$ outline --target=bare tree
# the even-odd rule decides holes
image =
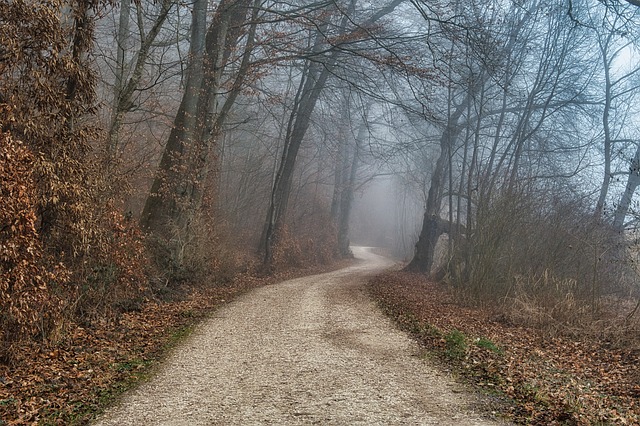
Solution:
[[[129,45],[130,31],[131,0],[121,1],[118,27],[116,39],[116,53],[115,79],[113,91],[114,95],[110,122],[108,130],[108,153],[111,158],[115,156],[119,147],[119,134],[125,114],[133,108],[132,98],[135,92],[139,88],[144,69],[155,42],[171,10],[175,4],[175,0],[164,0],[160,3],[158,12],[149,30],[145,33],[142,22],[143,22],[140,2],[136,2],[138,18],[140,44],[135,55],[135,62],[132,67],[131,73],[127,77],[126,55]]]
[[[638,144],[635,154],[630,164],[626,186],[622,194],[614,215],[613,225],[616,230],[623,231],[625,227],[625,219],[629,211],[634,194],[637,188],[640,184],[640,144]]]
[[[141,217],[141,226],[156,236],[166,245],[167,257],[178,267],[182,262],[184,246],[190,235],[189,225],[201,202],[203,182],[207,171],[209,155],[229,111],[243,85],[243,80],[249,68],[256,22],[250,25],[238,68],[235,72],[231,90],[225,98],[222,85],[224,73],[243,33],[243,25],[251,9],[251,0],[223,0],[218,6],[212,21],[206,30],[206,1],[195,1],[194,7],[191,48],[192,63],[189,70],[185,91],[160,163],[159,168]],[[253,8],[255,16],[257,8]]]
[[[582,95],[586,82],[578,76],[583,69],[573,56],[581,55],[579,39],[571,26],[567,26],[564,18],[547,12],[554,7],[534,2],[525,9],[516,5],[502,12],[506,17],[481,15],[472,8],[461,15],[465,20],[447,22],[443,29],[454,28],[458,45],[448,44],[464,61],[451,61],[449,77],[448,95],[443,102],[448,105],[444,123],[440,125],[439,154],[430,182],[422,228],[414,257],[407,269],[425,272],[431,271],[437,239],[443,233],[448,233],[450,241],[460,237],[461,231],[472,236],[474,210],[490,204],[495,192],[514,192],[520,183],[550,166],[540,164],[540,153],[546,151],[575,152],[576,148],[564,147],[561,141],[549,145],[547,134],[559,123],[573,115],[575,107],[584,102]],[[448,185],[448,220],[441,217],[443,196]],[[454,157],[461,163],[461,173],[454,173]],[[489,45],[500,45],[503,49],[491,51],[485,48]],[[470,247],[468,242],[459,241],[464,246]],[[465,218],[466,226],[461,223]]]
[[[340,20],[336,25],[326,20],[321,21],[309,36],[309,51],[303,54],[305,58],[298,90],[288,124],[284,142],[282,159],[275,178],[261,244],[264,252],[264,262],[269,265],[272,260],[273,250],[283,229],[287,210],[297,155],[309,125],[313,111],[329,79],[337,66],[341,53],[340,45],[347,45],[362,37],[362,30],[365,29],[365,38],[370,34],[369,28],[382,18],[393,11],[404,0],[392,0],[387,4],[374,10],[370,17],[361,24],[354,24],[352,15],[356,5],[356,0],[350,0],[345,12],[339,9],[332,14]],[[328,33],[329,27],[336,27],[332,35]]]
[[[613,169],[614,153],[620,150],[617,146],[621,143],[628,142],[628,138],[622,137],[629,112],[625,105],[631,105],[635,96],[640,88],[636,82],[636,77],[640,68],[616,72],[620,56],[632,47],[633,42],[628,35],[630,30],[628,20],[631,16],[626,16],[623,9],[613,14],[604,9],[599,21],[597,16],[592,18],[593,22],[590,26],[596,35],[602,64],[603,81],[603,100],[602,115],[604,170],[603,181],[601,185],[595,211],[596,218],[602,218],[611,182],[615,174]],[[617,217],[620,213],[618,209]]]
[[[335,177],[331,209],[332,218],[337,228],[337,234],[338,250],[341,256],[347,256],[351,254],[349,246],[349,226],[355,190],[357,185],[358,171],[360,164],[361,148],[365,143],[365,137],[367,133],[368,125],[366,121],[370,105],[362,106],[361,116],[365,121],[357,124],[355,134],[351,127],[354,120],[351,109],[351,101],[346,95],[342,102],[340,122],[339,126],[337,155],[335,163]]]

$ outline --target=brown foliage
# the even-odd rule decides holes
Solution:
[[[115,321],[96,322],[88,326],[70,325],[63,338],[55,344],[39,345],[28,342],[16,343],[18,361],[13,368],[0,365],[0,419],[12,425],[49,424],[85,424],[120,392],[133,385],[142,378],[150,366],[163,355],[171,344],[185,332],[184,328],[198,321],[211,309],[240,293],[263,282],[247,279],[230,286],[220,287],[210,287],[205,290],[195,290],[183,300],[166,303],[147,302],[140,310],[124,313]]]
[[[63,265],[56,265],[44,258],[36,227],[36,188],[32,172],[33,156],[23,145],[15,141],[7,134],[0,134],[0,198],[2,202],[0,210],[0,313],[0,358],[6,360],[10,358],[11,350],[11,342],[22,336],[44,335],[49,332],[57,319],[55,313],[60,307],[60,300],[51,293],[50,286],[63,283],[68,279],[68,274]]]
[[[124,310],[135,309],[146,289],[148,266],[148,261],[143,237],[136,224],[126,219],[120,214],[112,210],[97,210],[91,225],[94,232],[87,250],[73,262],[73,287],[68,289],[73,297],[72,313],[84,320],[90,320],[100,316],[114,314]]]
[[[338,250],[337,233],[334,225],[328,215],[320,207],[308,216],[301,216],[296,226],[291,227],[285,226],[278,237],[273,252],[272,268],[276,271],[281,271],[291,267],[298,268],[316,265],[326,265],[339,257]]]
[[[92,8],[103,2],[49,0],[0,2],[0,164],[0,227],[2,266],[0,273],[1,342],[5,362],[11,358],[10,347],[22,338],[57,339],[65,320],[90,313],[109,311],[118,303],[138,296],[144,283],[144,254],[138,231],[115,212],[117,203],[106,195],[111,193],[97,157],[90,154],[90,144],[100,138],[100,132],[84,123],[94,109],[94,75],[87,61],[92,39]]]

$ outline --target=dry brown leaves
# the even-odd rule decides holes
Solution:
[[[190,324],[209,310],[240,292],[244,287],[219,287],[192,292],[188,299],[179,302],[165,303],[150,301],[138,312],[124,313],[114,321],[87,326],[73,325],[60,343],[53,345],[24,344],[13,349],[20,352],[15,367],[0,366],[0,417],[7,425],[86,423],[97,410],[123,385],[121,381],[133,377],[152,363],[171,340],[173,333]]]
[[[15,365],[0,365],[0,425],[55,424],[85,424],[112,401],[123,390],[133,385],[150,372],[150,367],[162,357],[176,339],[183,335],[186,328],[200,320],[209,312],[249,289],[287,279],[326,271],[348,265],[346,260],[330,265],[304,269],[289,269],[277,275],[259,278],[252,275],[241,275],[227,285],[190,289],[188,297],[181,301],[170,302],[146,301],[139,311],[124,313],[114,321],[93,323],[89,326],[73,325],[68,328],[66,336],[56,345],[40,345],[32,343],[13,347],[17,353]]]
[[[605,342],[591,338],[545,337],[539,330],[516,326],[491,310],[465,307],[457,303],[451,292],[419,275],[398,272],[383,275],[370,282],[371,292],[386,312],[428,347],[443,356],[446,362],[454,364],[465,377],[494,394],[508,397],[505,415],[516,422],[537,425],[570,424],[574,425],[607,424],[640,424],[640,369],[637,364],[638,351],[615,348]],[[453,330],[458,330],[465,335],[465,355],[460,358],[446,357],[446,335]],[[500,350],[490,350],[478,340],[493,342]]]

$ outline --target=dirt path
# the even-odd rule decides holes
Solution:
[[[472,411],[472,398],[449,378],[415,356],[416,349],[408,337],[394,328],[366,295],[364,288],[367,276],[389,266],[388,260],[357,247],[354,255],[363,260],[354,266],[334,272],[292,280],[253,291],[218,311],[198,328],[167,360],[154,379],[124,397],[122,403],[106,413],[96,425],[210,425],[299,424],[370,425],[374,424],[471,425],[495,424]]]

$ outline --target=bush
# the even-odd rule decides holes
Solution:
[[[66,282],[68,278],[68,272],[64,266],[55,264],[44,256],[36,225],[37,221],[36,208],[36,191],[32,168],[33,156],[24,145],[13,140],[10,135],[0,133],[0,304],[0,360],[9,361],[12,343],[24,337],[47,336],[60,320],[60,310],[61,300],[50,293],[53,281]]]
[[[232,281],[235,276],[243,270],[248,262],[242,255],[242,245],[233,243],[227,227],[222,221],[217,221],[214,216],[201,211],[191,222],[187,238],[184,242],[181,263],[181,281],[193,283],[201,283],[214,281],[218,283],[226,283]]]
[[[91,146],[101,140],[101,133],[86,123],[94,111],[94,75],[86,60],[91,45],[95,2],[68,2],[54,0],[46,2],[0,2],[0,43],[3,47],[3,59],[0,69],[0,343],[0,354],[7,362],[11,352],[6,348],[23,339],[55,340],[60,335],[66,320],[82,320],[114,311],[138,297],[145,286],[144,273],[145,255],[138,231],[119,214],[98,155],[92,155]],[[77,21],[62,21],[67,16],[77,17]]]
[[[281,270],[292,267],[297,268],[316,265],[325,265],[339,257],[337,236],[337,232],[331,218],[322,208],[317,206],[313,214],[300,217],[292,231],[289,226],[285,226],[278,238],[273,253],[272,269]]]
[[[147,288],[147,276],[149,265],[143,236],[136,224],[114,211],[97,211],[96,217],[92,222],[93,238],[89,240],[91,244],[73,264],[74,268],[72,277],[75,288],[69,289],[74,292],[75,298],[69,308],[73,311],[71,314],[84,320],[88,320],[104,316],[112,316],[124,311],[136,309]]]
[[[619,240],[619,235],[610,228],[594,220],[587,207],[577,202],[557,199],[550,203],[544,194],[520,193],[516,194],[504,194],[488,203],[479,206],[474,227],[463,244],[457,244],[446,265],[446,278],[458,289],[463,297],[503,308],[514,321],[537,325],[552,331],[582,327],[594,320],[605,297],[628,295],[632,288],[628,279],[630,271],[623,258],[625,250]]]

